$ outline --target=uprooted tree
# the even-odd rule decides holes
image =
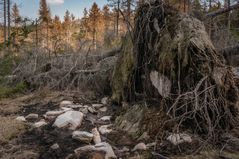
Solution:
[[[114,69],[111,85],[112,85],[113,100],[118,102],[123,101],[133,102],[138,99],[155,100],[159,102],[159,107],[169,116],[170,120],[165,122],[173,121],[176,125],[172,131],[179,131],[184,128],[193,130],[195,133],[206,134],[207,138],[213,140],[218,138],[220,133],[226,130],[233,128],[238,122],[238,87],[236,84],[234,75],[230,67],[226,66],[224,60],[223,56],[216,51],[208,35],[202,22],[188,15],[180,13],[157,0],[157,1],[141,5],[136,14],[134,30],[132,42],[126,39],[122,52]]]

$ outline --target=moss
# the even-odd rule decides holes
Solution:
[[[126,36],[123,41],[123,50],[121,56],[117,62],[116,66],[114,70],[112,79],[113,79],[111,84],[112,86],[112,100],[118,102],[123,99],[123,100],[127,98],[124,93],[131,85],[130,83],[131,81],[131,77],[133,73],[134,68],[133,51],[133,47],[131,39],[128,37],[130,36]]]

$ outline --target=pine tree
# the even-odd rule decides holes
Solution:
[[[17,48],[18,48],[17,41],[18,43],[19,33],[19,25],[21,22],[21,18],[20,13],[18,7],[16,3],[15,2],[12,8],[12,20],[14,24],[13,34],[12,35],[12,40],[13,40],[12,42],[14,47]]]
[[[110,7],[113,7],[113,10],[117,13],[115,14],[116,20],[116,34],[118,37],[119,29],[119,23],[120,13],[120,9],[121,1],[119,0],[107,0],[109,4]]]
[[[67,10],[65,13],[63,27],[64,25],[64,29],[66,36],[67,49],[69,49],[70,40],[71,32],[70,34],[71,20],[71,16],[69,11]]]
[[[47,4],[46,0],[40,0],[40,4],[39,13],[40,17],[39,18],[43,24],[44,23],[46,26],[46,41],[47,49],[49,49],[49,24],[51,20],[51,17],[50,10]]]
[[[41,0],[40,2],[40,6],[39,13],[40,17],[39,18],[44,22],[49,22],[51,18],[50,11],[50,10],[47,4],[46,0]]]
[[[94,2],[90,10],[89,16],[90,28],[91,32],[92,32],[93,39],[93,43],[95,50],[96,48],[96,30],[99,25],[99,18],[101,17],[101,13],[99,8],[97,4]]]
[[[20,22],[21,22],[21,18],[20,13],[18,7],[16,3],[15,2],[12,8],[12,16],[15,28],[16,26],[17,28]]]

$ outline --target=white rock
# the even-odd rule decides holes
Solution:
[[[26,120],[24,116],[20,116],[15,119],[15,120],[25,122]]]
[[[84,116],[82,112],[76,111],[69,111],[65,112],[66,113],[59,115],[61,116],[58,116],[53,125],[54,126],[59,127],[57,128],[69,127],[69,129],[74,130],[81,125],[83,119],[83,115]]]
[[[36,128],[39,128],[43,126],[47,125],[47,124],[43,118],[42,120],[41,120],[38,122],[34,123],[34,125],[32,125]]]
[[[101,143],[101,139],[100,134],[97,128],[93,128],[92,130],[93,138],[94,143],[97,144]]]
[[[105,112],[108,110],[107,107],[103,107],[99,109],[100,110],[98,111]]]
[[[105,97],[101,99],[101,103],[104,105],[107,105],[109,100],[109,97]]]
[[[67,107],[75,109],[80,108],[84,107],[82,106],[84,105],[77,104],[73,104],[71,105],[67,105]]]
[[[112,116],[103,116],[103,117],[98,120],[102,121],[110,121]]]
[[[93,134],[88,132],[82,131],[74,131],[72,134],[72,138],[86,143],[90,143],[91,142],[93,138]]]
[[[95,145],[95,150],[98,151],[103,151],[107,154],[105,154],[105,159],[117,158],[117,157],[114,152],[110,144],[106,143],[107,142],[103,142]]]
[[[185,134],[172,134],[166,139],[176,146],[177,145],[181,144],[182,143],[191,143],[192,141],[191,137],[189,135]]]
[[[87,113],[88,115],[88,108],[81,108],[79,111],[86,115]]]
[[[74,151],[76,154],[80,154],[84,152],[89,152],[96,151],[105,152],[105,159],[116,158],[117,158],[117,157],[114,152],[111,146],[112,145],[107,144],[109,143],[103,142],[101,143],[94,145],[96,146],[89,145],[75,149]]]
[[[111,131],[113,130],[108,128],[112,126],[113,125],[103,125],[99,127],[99,131],[102,135],[107,134],[113,132]]]
[[[92,107],[88,107],[88,111],[93,114],[98,112]]]
[[[98,109],[104,106],[103,104],[92,104],[92,108],[93,107],[96,109]]]
[[[156,146],[157,143],[155,142],[151,143],[149,143],[145,146],[148,148]]]
[[[74,102],[70,101],[65,100],[64,102],[63,100],[60,104],[60,107],[64,107],[70,105],[74,104],[72,103]]]
[[[60,115],[64,113],[64,111],[48,111],[48,113],[47,111],[45,115],[48,116],[56,116]]]
[[[50,148],[54,150],[58,149],[59,148],[61,147],[56,143],[57,144],[53,144]]]
[[[33,119],[32,120],[38,119],[38,114],[32,114],[34,113],[30,114],[25,117],[27,119],[31,119],[29,120]]]
[[[143,143],[140,143],[138,144],[134,147],[132,151],[142,150],[144,150],[142,151],[147,150],[147,146]]]

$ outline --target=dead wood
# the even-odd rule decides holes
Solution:
[[[232,56],[239,55],[239,44],[237,45],[225,48],[221,50],[219,50],[220,53],[224,55],[224,57]]]
[[[206,13],[206,18],[212,18],[220,15],[231,11],[239,8],[239,3],[237,3],[227,8],[223,8],[213,12],[211,12],[207,14]]]

